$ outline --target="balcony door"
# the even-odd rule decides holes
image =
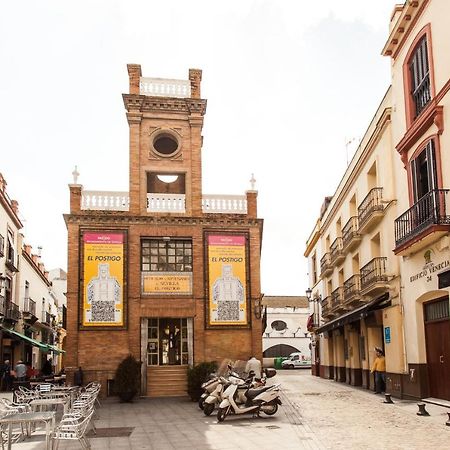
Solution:
[[[411,160],[411,171],[414,203],[433,190],[438,188],[435,150],[434,145],[434,141],[430,140],[427,145],[417,157]]]

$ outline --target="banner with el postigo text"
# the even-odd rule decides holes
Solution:
[[[83,298],[82,325],[88,327],[117,327],[124,326],[123,284],[124,280],[124,233],[97,233],[93,232],[83,234],[84,255],[83,268],[84,289]]]
[[[244,235],[208,235],[208,260],[209,282],[209,325],[247,325],[248,321],[247,316],[246,268],[246,240]]]

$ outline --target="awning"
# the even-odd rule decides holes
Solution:
[[[11,329],[9,329],[1,325],[0,328],[1,326],[2,331],[7,333],[14,337],[18,338],[34,346],[38,347],[41,351],[46,352],[50,351],[49,350],[48,345],[31,338],[23,334]]]
[[[387,293],[358,308],[354,310],[350,311],[331,321],[318,328],[316,331],[317,334],[333,330],[344,325],[355,321],[360,320],[368,316],[370,312],[381,307],[388,306],[390,303],[389,294]]]
[[[49,344],[47,344],[48,349],[53,352],[56,353],[60,354],[61,353],[65,353],[65,351],[54,346]]]

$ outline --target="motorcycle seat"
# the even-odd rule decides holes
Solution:
[[[270,389],[273,386],[264,386],[266,387],[255,388],[249,389],[246,393],[247,398],[252,399],[253,399],[256,397],[260,394]]]

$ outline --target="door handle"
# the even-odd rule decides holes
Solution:
[[[440,355],[439,359],[440,363],[444,363],[444,356],[442,355]]]

